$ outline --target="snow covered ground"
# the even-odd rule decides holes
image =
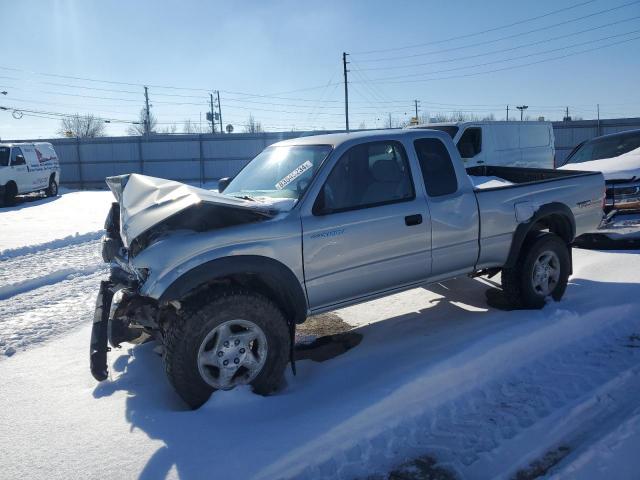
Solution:
[[[99,281],[106,273],[99,254],[99,233],[112,196],[106,192],[66,192],[59,199],[28,202],[0,212],[0,478],[261,478],[355,478],[396,472],[396,478],[431,478],[417,472],[438,473],[441,478],[525,478],[635,478],[640,470],[640,315],[640,251],[603,251],[574,250],[574,274],[563,301],[547,305],[542,311],[500,311],[486,306],[485,292],[496,280],[462,278],[333,312],[364,336],[360,345],[325,362],[299,361],[297,377],[288,374],[288,387],[272,397],[258,397],[245,388],[217,393],[198,412],[187,411],[168,385],[152,343],[110,352],[110,379],[97,385],[88,370],[90,324]]]

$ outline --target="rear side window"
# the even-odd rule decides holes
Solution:
[[[314,215],[321,215],[357,209],[368,208],[393,203],[405,201],[415,198],[415,194],[408,163],[404,149],[400,143],[393,141],[373,142],[354,146],[342,155],[333,168],[314,204],[313,211]]]
[[[414,145],[421,168],[426,189],[429,196],[434,197],[450,194],[456,192],[458,188],[457,179],[451,158],[443,142],[434,138],[427,138],[414,141]]]
[[[474,157],[481,152],[482,142],[482,135],[481,128],[474,127],[472,128],[467,128],[462,135],[458,143],[457,147],[460,154],[463,159],[468,159]]]
[[[7,166],[9,165],[10,152],[10,148],[8,147],[0,147],[0,167]]]

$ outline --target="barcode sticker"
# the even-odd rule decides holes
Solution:
[[[306,171],[312,168],[313,164],[307,160],[283,178],[283,179],[276,183],[275,188],[279,190],[283,189],[290,183]]]

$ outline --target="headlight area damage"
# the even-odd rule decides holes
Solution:
[[[272,218],[278,212],[271,205],[235,198],[173,181],[135,174],[107,178],[106,182],[116,198],[106,219],[102,250],[103,261],[111,264],[110,279],[102,282],[96,304],[90,349],[90,362],[92,375],[100,382],[108,377],[107,354],[111,347],[118,348],[122,342],[140,343],[153,336],[161,340],[163,326],[176,313],[172,305],[159,305],[157,301],[139,294],[139,289],[148,274],[147,269],[134,269],[129,260],[159,239],[176,231],[190,231],[203,232]]]

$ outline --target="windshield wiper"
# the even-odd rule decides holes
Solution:
[[[255,199],[247,195],[241,195],[243,196],[237,195],[232,195],[236,198],[243,199],[251,201],[256,201]]]

